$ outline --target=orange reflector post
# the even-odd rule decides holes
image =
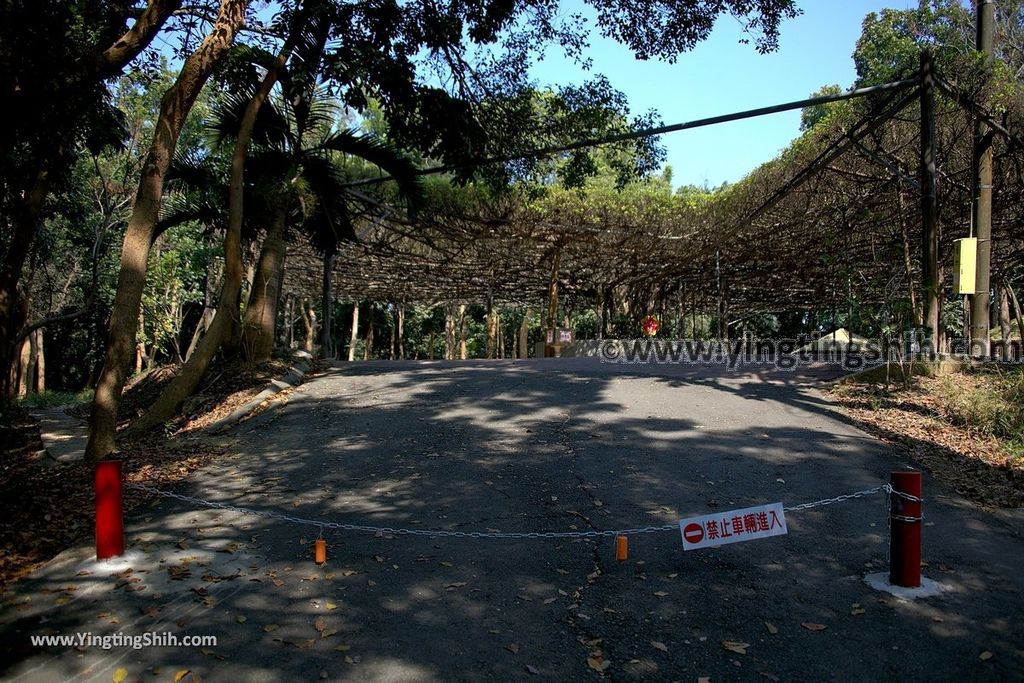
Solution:
[[[623,535],[616,536],[616,559],[620,562],[625,562],[628,558],[628,538]]]
[[[327,550],[326,542],[322,537],[315,540],[315,563],[320,566],[326,562]]]

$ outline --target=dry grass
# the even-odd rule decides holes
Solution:
[[[988,505],[1003,507],[1024,507],[1024,450],[1021,445],[1024,434],[1024,413],[1021,406],[1024,389],[1024,371],[1018,369],[1008,372],[981,369],[935,378],[917,377],[909,388],[871,384],[848,384],[835,387],[831,395],[860,427],[902,448],[907,455],[966,498]]]

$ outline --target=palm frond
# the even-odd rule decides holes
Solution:
[[[329,0],[308,0],[296,8],[293,18],[297,30],[293,30],[292,35],[294,42],[291,46],[289,62],[281,77],[281,85],[284,98],[292,103],[298,130],[300,136],[306,131],[310,105],[316,100],[315,93],[325,48],[334,20],[333,6]]]
[[[194,221],[210,227],[225,223],[227,219],[224,204],[216,201],[210,201],[211,197],[207,194],[196,194],[172,191],[164,194],[158,221],[155,227],[153,236],[154,240],[168,230],[177,226]]]
[[[224,180],[222,172],[216,168],[212,158],[207,155],[198,154],[192,151],[176,155],[169,166],[165,179],[170,187],[187,191],[203,191],[213,186],[223,184]]]
[[[422,203],[423,189],[420,183],[416,165],[406,156],[390,144],[371,134],[361,133],[352,129],[344,129],[335,132],[320,143],[320,148],[353,156],[375,166],[390,175],[396,181],[400,192],[413,207]],[[365,172],[358,174],[369,176],[368,169],[358,169]]]
[[[254,93],[254,88],[247,88],[222,97],[213,108],[208,128],[215,145],[222,145],[236,137],[245,111]],[[281,148],[288,148],[292,142],[290,133],[292,129],[287,112],[281,110],[280,101],[275,98],[268,98],[258,112],[252,139],[256,145]]]
[[[310,244],[318,253],[329,256],[337,252],[338,246],[343,242],[349,241],[353,242],[357,240],[347,204],[340,196],[331,198],[323,198],[321,202],[316,205],[316,209],[303,221],[302,229],[309,237]]]

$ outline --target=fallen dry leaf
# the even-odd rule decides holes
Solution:
[[[979,660],[986,661],[993,658],[994,654],[990,651],[985,650],[979,656]]]
[[[727,640],[722,642],[722,647],[728,651],[743,655],[747,655],[747,650],[750,646],[750,644],[744,642]]]
[[[594,657],[590,657],[587,661],[588,667],[598,672],[604,673],[610,666],[610,662],[602,658]]]
[[[189,674],[190,670],[180,670],[175,673],[174,679],[174,683],[179,683],[185,676]]]
[[[853,603],[851,606],[851,615],[861,615],[866,613],[866,610],[858,603]]]
[[[279,625],[275,624],[268,624],[263,627],[263,631],[266,632],[272,632],[277,630]]]
[[[528,672],[529,673],[533,675],[539,675],[540,673],[539,669],[533,665],[527,664],[525,667]]]
[[[765,626],[769,634],[774,635],[778,634],[779,630],[775,625],[770,622],[765,621]]]
[[[112,679],[113,683],[122,683],[127,679],[128,673],[126,669],[122,667],[117,669],[113,672]]]
[[[508,651],[513,654],[517,654],[520,650],[520,646],[515,643],[509,643],[503,647]]]
[[[828,626],[822,624],[810,622],[802,622],[801,625],[804,628],[811,631],[820,631],[827,630]]]
[[[663,643],[659,641],[651,641],[650,643],[653,648],[663,652],[668,652],[668,647]]]

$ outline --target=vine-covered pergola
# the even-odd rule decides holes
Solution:
[[[924,54],[919,73],[899,82],[644,131],[640,135],[662,134],[843,100],[857,100],[858,118],[817,130],[734,186],[710,199],[689,201],[642,193],[581,199],[570,190],[537,199],[515,197],[438,206],[411,220],[394,210],[368,204],[359,227],[360,242],[346,245],[332,261],[332,289],[334,298],[407,304],[470,303],[516,306],[545,306],[554,289],[565,304],[594,307],[602,316],[611,302],[627,299],[650,312],[666,309],[736,314],[834,308],[852,300],[877,305],[896,298],[920,299],[924,329],[933,334],[938,329],[939,300],[951,287],[954,240],[973,234],[991,247],[991,274],[997,279],[1021,256],[1024,203],[1019,140],[1009,128],[1020,112],[1008,112],[998,119],[933,70],[931,57]],[[291,250],[284,292],[314,297],[322,290],[323,263],[314,253],[297,246]],[[998,170],[992,180],[978,179],[985,168]],[[589,140],[575,148],[613,140]]]

